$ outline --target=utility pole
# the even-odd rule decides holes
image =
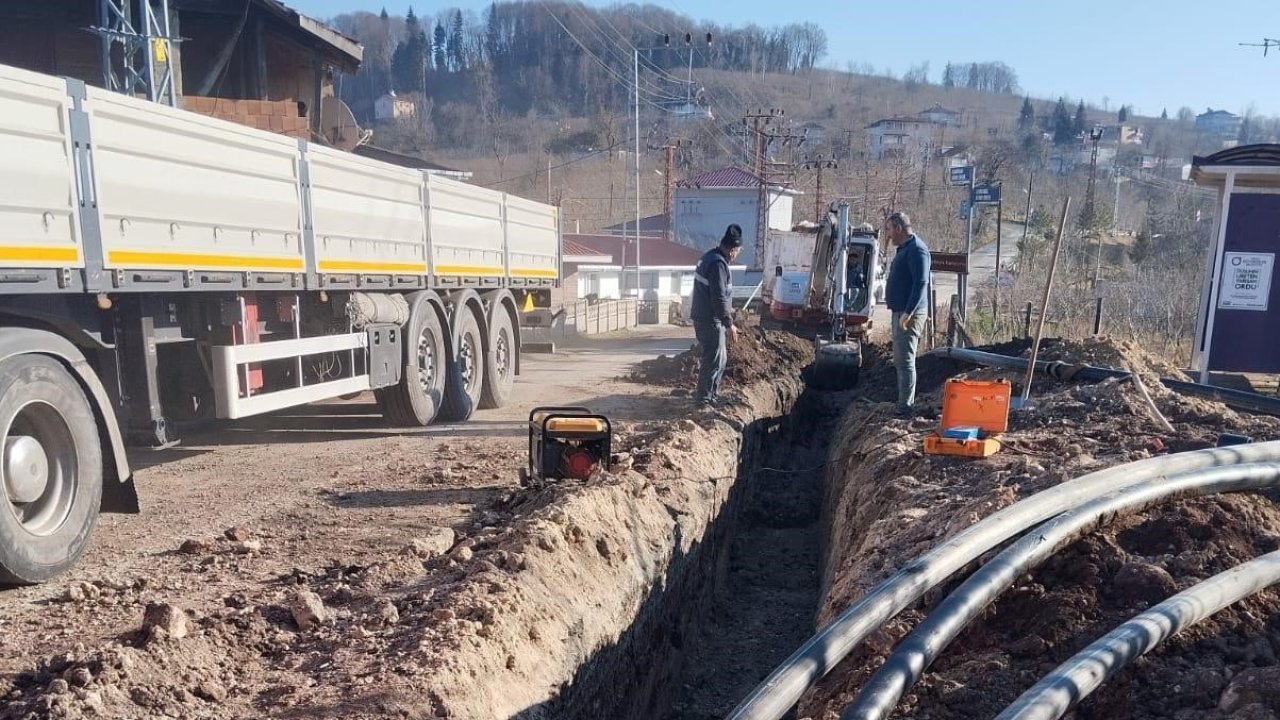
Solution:
[[[635,245],[636,279],[636,296],[638,300],[641,296],[640,227],[641,213],[640,154],[639,91],[638,79],[639,57],[639,49],[633,49],[633,79],[634,101],[634,165],[635,187]]]
[[[633,90],[634,126],[634,145],[635,159],[634,166],[636,197],[635,202],[635,229],[636,293],[638,299],[642,296],[641,283],[640,244],[641,196],[640,175],[640,130],[639,57],[640,49],[633,47]],[[692,35],[686,32],[686,43],[690,49],[689,80],[691,84],[692,58]],[[662,46],[647,49],[651,51],[670,49],[670,36],[664,33]],[[712,33],[706,33],[706,42],[709,47],[712,42]]]
[[[1097,159],[1099,148],[1099,143],[1103,134],[1103,129],[1099,126],[1094,126],[1088,134],[1092,144],[1089,176],[1084,207],[1082,215],[1087,224],[1086,232],[1096,232],[1096,213],[1095,198]],[[1100,263],[1103,241],[1101,233],[1097,233],[1097,252]],[[1097,279],[1095,275],[1094,284],[1095,290]]]
[[[756,232],[754,253],[755,263],[760,266],[764,259],[767,241],[769,200],[766,160],[768,143],[777,136],[766,133],[766,129],[775,120],[782,118],[785,113],[781,108],[771,108],[767,111],[761,109],[744,117],[744,125],[749,124],[753,140],[753,162],[752,171],[758,182]]]
[[[1035,166],[1033,166],[1030,171],[1028,180],[1026,208],[1024,216],[1024,229],[1022,241],[1022,247],[1025,248],[1028,237],[1031,214],[1032,197],[1033,193],[1035,173]]]
[[[821,223],[824,216],[823,203],[823,169],[836,169],[838,164],[832,159],[826,159],[821,154],[812,159],[806,159],[802,166],[803,170],[816,170],[816,190],[814,199],[815,207],[814,214],[816,222]]]
[[[1114,237],[1118,232],[1118,219],[1120,195],[1120,186],[1124,179],[1116,168],[1114,177],[1115,186],[1115,196],[1113,209],[1112,226],[1112,233]],[[1101,267],[1102,261],[1102,244],[1100,237],[1099,242],[1093,281],[1093,286],[1096,291],[1100,278]]]
[[[976,170],[970,165],[968,176],[967,191],[968,204],[966,212],[966,229],[964,247],[964,252],[967,266],[971,257],[973,230],[973,218],[977,206],[973,203]],[[958,275],[957,288],[959,299],[959,314],[962,321],[967,321],[967,305],[968,273]]]
[[[1001,200],[997,204],[997,214],[994,282],[992,294],[993,312],[993,327],[998,327],[999,315],[998,299],[1001,276],[1002,238],[1002,224],[1003,194],[1001,191]],[[997,185],[1002,188],[1002,181]]]
[[[664,194],[664,239],[672,242],[672,215],[673,209],[672,205],[673,197],[675,155],[676,147],[668,143],[665,147]]]
[[[1100,126],[1096,126],[1089,131],[1089,138],[1092,145],[1091,150],[1090,167],[1085,202],[1083,212],[1084,217],[1092,223],[1095,210],[1094,199],[1095,201],[1096,173],[1099,144],[1103,131]]]
[[[675,182],[675,175],[676,153],[680,148],[691,146],[691,141],[684,139],[669,139],[661,145],[650,145],[648,149],[654,151],[663,150],[665,163],[664,174],[664,239],[674,241],[672,222],[673,214],[673,202]]]

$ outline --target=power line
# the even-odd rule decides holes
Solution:
[[[599,155],[611,152],[620,146],[616,144],[608,148],[597,150],[550,167],[553,170],[573,165]],[[493,187],[497,185],[524,179],[539,175],[547,170],[547,168],[542,167],[532,172],[522,175],[504,179],[481,185],[483,187]]]
[[[621,57],[622,65],[631,65],[632,59],[629,54],[616,46],[616,42],[609,38],[603,30],[592,18],[591,14],[583,7],[575,3],[568,6],[572,12],[576,12],[581,19],[585,29],[593,32],[603,41],[602,46],[607,52],[611,50],[616,51],[617,55],[611,58],[616,61]],[[641,83],[641,91],[664,100],[677,101],[684,99],[671,95],[666,95],[664,89],[648,81],[648,85]],[[631,82],[623,80],[627,87],[631,88]],[[634,48],[628,41],[628,46]]]
[[[542,6],[550,16],[561,28],[578,46],[582,51],[611,76],[629,92],[633,89],[633,84],[599,57],[569,29],[561,19],[548,7],[547,3],[543,1]],[[641,97],[642,101],[665,112],[667,109],[645,97]],[[682,99],[672,96],[664,96],[658,95],[659,99],[678,100]]]

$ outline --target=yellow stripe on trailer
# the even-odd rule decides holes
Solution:
[[[557,276],[557,271],[553,269],[537,268],[515,268],[510,271],[510,275],[525,277],[544,277],[553,278]]]
[[[437,265],[435,268],[435,274],[440,275],[482,275],[486,276],[501,275],[505,272],[501,266],[479,266],[457,265]]]
[[[319,272],[334,272],[349,271],[353,272],[425,274],[426,270],[426,263],[395,263],[372,261],[342,260],[319,260],[318,265]]]
[[[0,261],[9,261],[20,262],[24,261],[45,262],[78,262],[80,258],[79,246],[0,246]]]
[[[242,268],[303,271],[303,263],[302,258],[222,255],[140,251],[110,251],[108,255],[108,263],[114,266],[148,267],[157,266],[186,268],[195,267]]]

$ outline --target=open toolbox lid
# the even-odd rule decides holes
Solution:
[[[1008,380],[985,381],[958,379],[947,379],[944,386],[940,430],[970,426],[980,428],[984,435],[998,434],[1007,431],[1011,394],[1011,386]]]

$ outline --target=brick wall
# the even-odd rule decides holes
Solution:
[[[310,134],[307,118],[300,116],[297,102],[292,100],[273,101],[251,100],[232,100],[220,98],[193,96],[184,96],[181,100],[182,107],[187,110],[267,131],[309,140]]]

